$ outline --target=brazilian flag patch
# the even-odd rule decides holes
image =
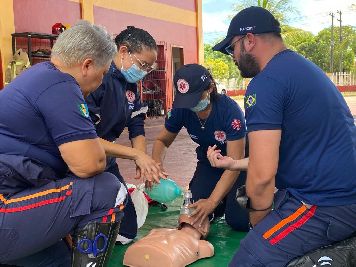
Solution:
[[[83,104],[79,104],[79,108],[80,112],[83,117],[88,118],[89,116],[89,111],[88,107],[86,103],[81,103]]]
[[[252,95],[247,95],[244,97],[245,103],[245,107],[248,108],[249,108],[253,106],[256,104],[256,94],[250,94]]]

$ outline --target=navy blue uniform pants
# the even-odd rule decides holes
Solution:
[[[275,194],[274,209],[259,223],[253,228],[241,242],[238,250],[230,263],[230,267],[279,267],[286,266],[293,259],[303,255],[310,251],[349,237],[356,231],[356,204],[345,206],[325,207],[305,205],[285,190],[280,190]]]
[[[134,205],[130,196],[128,193],[127,197],[127,201],[125,204],[125,209],[124,216],[121,222],[120,227],[119,234],[123,236],[128,239],[133,239],[136,237],[138,228],[136,211]],[[115,161],[115,163],[114,164],[110,164],[106,171],[111,173],[115,175],[119,180],[120,182],[126,186],[124,179],[121,175],[119,171],[118,166]]]
[[[37,187],[22,188],[16,193],[6,194],[3,188],[0,197],[0,263],[4,263],[25,266],[71,266],[71,252],[62,240],[65,236],[84,226],[89,222],[94,221],[103,222],[118,221],[122,217],[121,206],[117,201],[120,184],[116,177],[109,173],[102,173],[91,178],[81,179],[74,176],[70,176],[54,181],[49,182],[44,185]],[[11,179],[26,181],[26,177],[21,177],[19,173],[28,173],[33,180],[35,174],[31,172],[31,164],[27,163],[26,168],[18,163],[16,170],[0,162],[0,180]],[[33,168],[38,170],[38,164]]]
[[[228,225],[232,227],[234,230],[243,231],[249,231],[248,223],[249,223],[247,210],[240,207],[236,200],[236,192],[237,188],[245,184],[246,176],[246,172],[241,172],[235,183],[230,191],[221,203],[217,206],[212,217],[222,217],[225,213],[225,219]],[[201,199],[207,199],[210,195],[214,189],[221,176],[224,171],[223,169],[211,167],[209,163],[198,162],[194,175],[189,185],[194,201]]]

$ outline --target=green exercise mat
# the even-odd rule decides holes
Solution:
[[[199,260],[188,266],[191,267],[222,267],[227,266],[234,254],[234,253],[239,246],[240,241],[246,234],[246,233],[234,231],[225,223],[224,219],[219,219],[221,220],[214,221],[211,226],[209,235],[207,240],[213,244],[215,250],[215,254],[213,257]],[[149,207],[149,212],[144,225],[139,230],[137,239],[144,237],[152,228],[173,228],[177,226],[177,221],[179,214],[179,209],[183,199],[179,198],[171,203],[167,204],[168,208],[167,210],[163,210],[158,206]],[[109,265],[109,267],[119,267],[124,265],[122,263],[125,252],[129,245],[121,246],[115,246]]]

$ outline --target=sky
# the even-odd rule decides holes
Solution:
[[[300,13],[295,17],[290,19],[289,25],[317,34],[321,30],[331,25],[331,16],[328,14],[332,12],[335,13],[334,24],[340,24],[335,18],[339,18],[338,10],[342,12],[342,25],[347,25],[356,26],[356,0],[292,0],[293,5],[294,5]],[[224,37],[227,31],[231,19],[228,17],[234,15],[233,4],[240,2],[237,0],[202,0],[203,4],[203,27],[204,43],[211,43],[220,38]]]

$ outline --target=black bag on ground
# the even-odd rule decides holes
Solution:
[[[318,249],[307,254],[299,258],[293,260],[287,267],[317,267],[322,266],[345,267],[356,267],[356,235],[350,238],[322,248]]]

